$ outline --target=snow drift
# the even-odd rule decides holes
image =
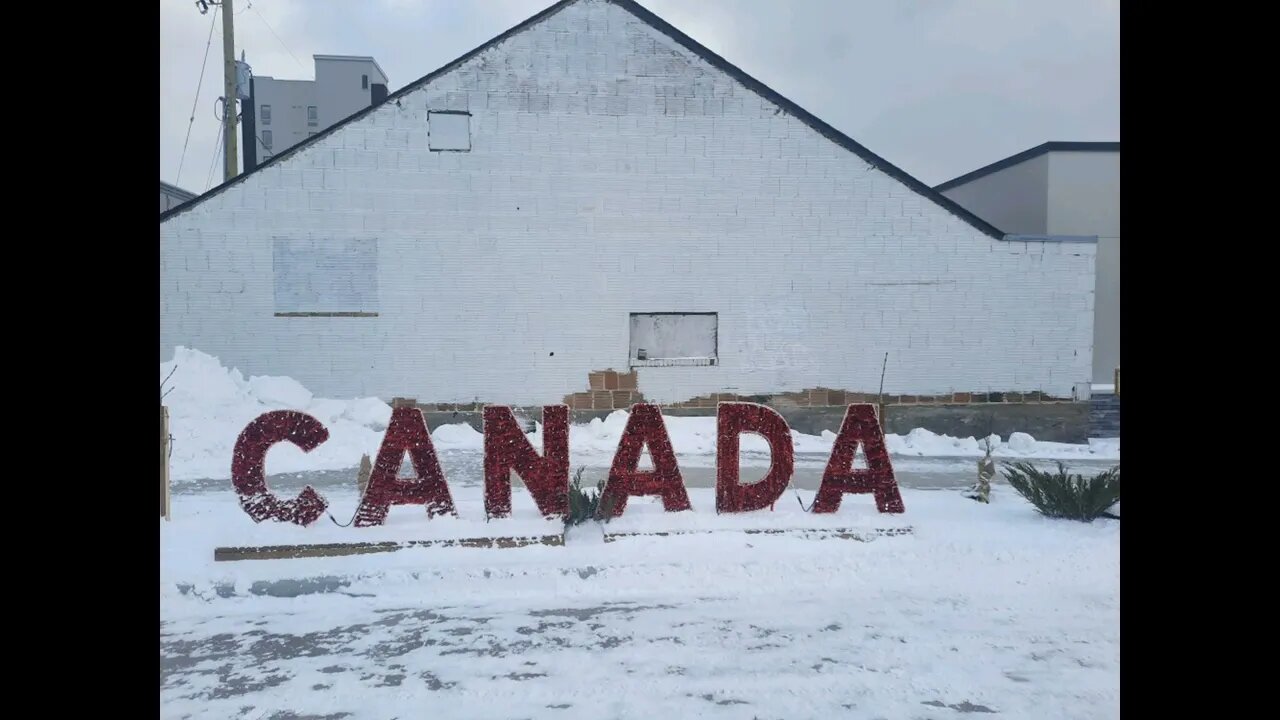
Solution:
[[[173,481],[229,477],[232,453],[238,435],[251,420],[266,411],[287,409],[303,411],[319,419],[329,430],[331,438],[309,454],[285,443],[270,451],[271,474],[324,470],[340,470],[356,467],[362,454],[375,455],[392,412],[390,406],[377,398],[318,399],[299,382],[288,377],[254,376],[246,379],[239,370],[225,368],[217,358],[193,349],[177,347],[172,361],[160,364],[160,377],[169,393],[163,402],[170,410],[173,444],[171,466]],[[1024,433],[1014,433],[1006,440],[997,435],[991,436],[995,456],[1007,458],[1119,460],[1119,440],[1091,441],[1088,445],[1042,442]],[[570,426],[570,451],[575,465],[608,466],[629,416],[620,409],[601,419]],[[891,434],[885,437],[892,456],[980,458],[984,442],[973,437],[955,438],[918,428],[903,436]],[[715,456],[716,417],[664,417],[677,456]],[[431,433],[438,451],[482,451],[483,435],[465,423],[443,425]],[[836,433],[809,435],[792,430],[795,453],[829,454]],[[745,465],[768,464],[768,444],[762,437],[747,433],[740,440]],[[541,446],[541,426],[529,435],[536,448]]]

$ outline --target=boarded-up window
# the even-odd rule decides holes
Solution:
[[[377,241],[372,239],[338,240],[275,238],[273,256],[275,315],[279,317],[374,317],[378,316],[377,265]]]
[[[428,112],[428,133],[429,151],[469,151],[471,147],[470,128],[469,129],[470,114],[463,112],[441,112]]]
[[[700,365],[713,365],[717,363],[718,317],[717,313],[686,313],[667,312],[663,313],[632,313],[630,317],[630,344],[629,357],[631,366]]]

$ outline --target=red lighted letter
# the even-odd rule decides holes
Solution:
[[[867,404],[854,404],[848,408],[812,508],[813,513],[833,513],[838,511],[844,493],[873,493],[880,513],[903,513],[905,510],[885,445],[882,430],[876,418],[874,406]],[[852,467],[859,442],[863,447],[868,468],[856,470]]]
[[[385,520],[391,505],[412,504],[426,505],[428,518],[438,514],[451,513],[456,514],[448,487],[444,479],[422,412],[415,407],[401,406],[393,409],[392,417],[377,456],[367,489],[359,507],[354,524],[360,527],[381,525]],[[406,451],[415,470],[416,480],[402,480],[397,477]]]
[[[629,495],[660,495],[666,512],[684,511],[691,508],[659,407],[651,404],[638,404],[633,407],[615,455],[601,502],[603,506],[611,502],[611,517],[618,517],[624,512]],[[637,471],[642,449],[648,447],[654,466],[654,472]]]
[[[233,486],[239,497],[240,505],[255,522],[271,519],[307,526],[324,514],[327,502],[310,486],[305,487],[295,500],[283,501],[269,491],[266,483],[265,462],[267,451],[276,443],[288,441],[308,453],[329,438],[328,430],[316,419],[303,413],[292,411],[275,411],[262,414],[246,426],[238,438],[233,453],[232,472]]]
[[[794,467],[793,445],[790,430],[784,418],[772,408],[754,403],[720,403],[717,414],[717,462],[716,508],[718,513],[754,511],[771,506],[782,494],[791,479]],[[759,482],[745,485],[739,483],[739,440],[742,432],[750,432],[763,436],[769,443],[771,454],[771,467],[767,475]]]
[[[513,468],[524,482],[543,516],[565,515],[568,508],[569,464],[568,436],[569,432],[569,409],[565,404],[543,407],[543,455],[539,456],[518,424],[510,407],[487,405],[484,409],[484,489],[486,514],[490,517],[507,517],[511,511],[511,486],[510,473]]]

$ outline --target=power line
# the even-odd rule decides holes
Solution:
[[[305,70],[306,66],[302,64],[300,60],[294,55],[290,49],[278,35],[271,26],[256,8],[250,3],[247,8],[253,10],[271,33],[297,63]]]
[[[186,136],[175,183],[181,186],[181,175],[189,142],[200,95],[208,57],[211,46],[212,35],[216,26],[217,8],[215,8],[207,41],[206,48],[198,82],[196,95],[194,100]]]
[[[255,139],[257,140],[258,144],[262,146],[264,150],[270,153],[274,156],[275,152],[271,146],[267,146],[265,142],[259,135],[255,134]],[[273,139],[273,145],[274,143],[274,137]]]
[[[207,174],[205,187],[206,191],[212,186],[212,182],[213,172],[220,154],[223,138],[225,134],[221,126],[215,146],[214,153],[209,170]],[[224,118],[222,122],[226,122],[224,113]]]

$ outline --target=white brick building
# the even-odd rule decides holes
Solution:
[[[822,388],[875,393],[888,351],[887,394],[944,396],[1001,391],[1066,396],[1090,381],[1095,248],[1092,244],[1014,241],[723,60],[630,0],[566,0],[360,113],[161,219],[161,360],[180,344],[212,353],[249,374],[290,375],[322,396],[407,396],[426,402],[544,404],[587,390],[590,372],[638,366],[638,390],[650,401],[673,403],[713,394],[762,395]]]

